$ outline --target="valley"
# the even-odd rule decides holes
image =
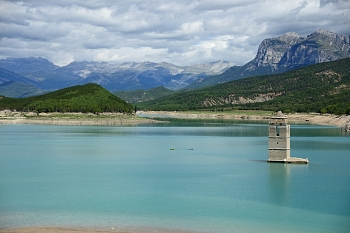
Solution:
[[[0,101],[0,108],[44,112],[81,111],[86,112],[125,111],[130,112],[138,110],[175,111],[203,110],[209,111],[253,110],[276,111],[281,110],[286,113],[302,112],[306,113],[311,112],[326,114],[350,115],[350,76],[350,51],[349,36],[341,35],[325,30],[318,30],[306,36],[301,36],[295,33],[287,33],[278,37],[266,39],[261,42],[255,58],[243,66],[238,66],[228,61],[218,61],[205,64],[199,64],[188,66],[177,66],[170,63],[138,62],[126,62],[118,64],[99,62],[75,61],[63,67],[59,67],[44,58],[11,58],[0,60]],[[127,110],[117,107],[112,107],[114,103],[97,102],[91,98],[85,105],[85,97],[74,96],[74,100],[67,101],[68,96],[56,102],[55,97],[50,97],[51,93],[71,87],[82,87],[93,83],[104,90],[102,96],[106,96],[111,93],[119,98],[112,101],[124,101],[128,103]],[[109,96],[110,101],[115,97]]]

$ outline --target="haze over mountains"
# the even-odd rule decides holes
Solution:
[[[350,57],[350,36],[338,34],[324,30],[319,30],[305,37],[292,32],[273,38],[263,40],[260,45],[255,58],[243,66],[235,66],[232,62],[218,61],[205,64],[199,64],[191,66],[177,66],[171,63],[135,62],[129,62],[118,64],[114,64],[103,62],[72,62],[66,66],[60,67],[43,58],[11,58],[0,60],[0,95],[15,97],[24,97],[71,86],[89,83],[97,83],[110,91],[123,90],[145,90],[160,86],[175,90],[183,88],[196,89],[234,80],[258,75],[279,73],[293,69],[318,63],[336,60]]]

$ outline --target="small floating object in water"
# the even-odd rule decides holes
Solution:
[[[193,148],[189,148],[191,149],[187,149],[190,150],[195,150]]]
[[[170,148],[170,150],[175,150],[175,148]]]

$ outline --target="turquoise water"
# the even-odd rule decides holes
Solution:
[[[310,165],[270,164],[265,162],[268,155],[267,124],[249,124],[226,121],[177,121],[171,124],[128,127],[18,125],[0,125],[0,227],[51,226],[75,226],[124,229],[153,228],[163,228],[220,233],[225,232],[350,232],[350,135],[335,127],[304,125],[293,125],[291,129],[291,156],[309,158]]]

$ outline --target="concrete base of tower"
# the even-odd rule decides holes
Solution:
[[[309,162],[308,158],[304,159],[303,158],[289,157],[291,158],[281,160],[275,159],[270,159],[270,157],[267,161],[267,162],[278,163],[282,163],[299,164],[308,164]]]

